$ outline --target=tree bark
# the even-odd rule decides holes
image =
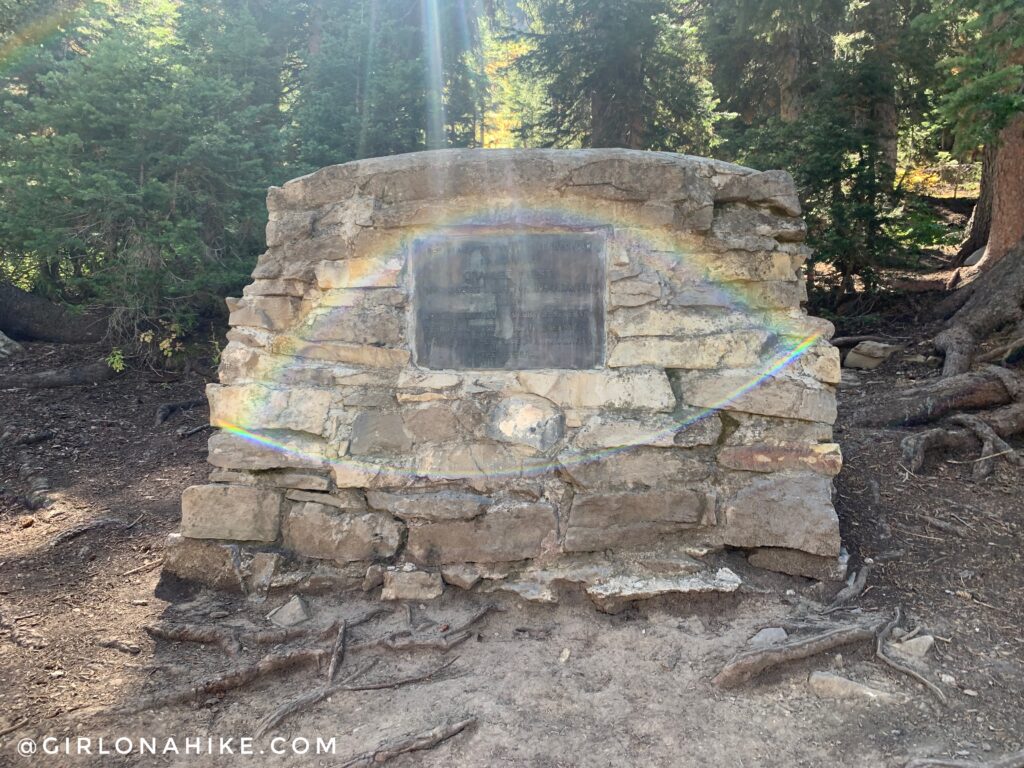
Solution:
[[[954,262],[954,267],[962,266],[967,259],[978,250],[984,248],[988,241],[991,223],[992,203],[992,173],[996,152],[996,146],[991,146],[985,148],[982,164],[982,173],[980,183],[979,196],[967,225],[964,239],[961,243]]]
[[[797,40],[793,39],[793,33],[789,33],[782,45],[779,74],[779,116],[783,123],[792,123],[800,118],[802,110],[802,102],[800,90],[801,60],[801,52]]]
[[[873,403],[853,416],[852,422],[859,426],[911,426],[929,423],[940,419],[950,414],[966,410],[977,410],[1006,405],[1014,402],[1018,388],[1024,386],[1024,381],[1010,372],[990,366],[983,370],[968,372],[949,378],[941,378],[902,391],[882,402]]]
[[[107,331],[107,316],[90,310],[79,314],[61,305],[55,304],[41,297],[24,291],[8,283],[0,283],[0,331],[16,339],[21,339],[67,343],[93,343],[103,340]]]
[[[991,171],[991,218],[989,234],[985,252],[977,267],[981,270],[992,269],[1024,236],[1024,112],[1015,116],[1000,133]]]

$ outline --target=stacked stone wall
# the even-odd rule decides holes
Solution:
[[[221,428],[209,439],[210,483],[183,494],[181,531],[167,560],[170,571],[215,582],[252,581],[252,556],[312,572],[332,570],[360,579],[374,565],[464,575],[466,563],[485,579],[601,553],[698,552],[738,546],[802,572],[839,556],[840,540],[830,492],[842,458],[831,436],[840,363],[830,324],[805,314],[805,228],[792,179],[782,171],[760,172],[708,159],[621,150],[453,150],[382,158],[329,167],[268,192],[267,246],[241,299],[229,299],[231,331],[220,364],[220,383],[208,386],[212,425]],[[601,236],[606,282],[603,360],[595,369],[510,371],[426,370],[416,365],[409,260],[416,242],[466,232],[584,232]]]

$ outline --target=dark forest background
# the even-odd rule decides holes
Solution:
[[[988,246],[980,265],[995,264],[1024,234],[1024,6],[1017,0],[283,0],[107,0],[98,2],[0,0],[0,300],[11,314],[27,292],[56,306],[104,308],[111,346],[149,344],[168,354],[217,325],[226,295],[238,295],[264,245],[265,189],[330,163],[437,147],[624,147],[692,153],[793,172],[801,190],[817,269],[809,270],[813,300],[821,313],[836,312],[850,296],[877,291],[879,269],[920,265],[922,253],[943,247],[957,265]],[[966,234],[945,225],[936,200],[970,200],[981,198]]]

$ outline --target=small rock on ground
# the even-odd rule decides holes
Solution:
[[[280,627],[290,627],[295,626],[309,619],[310,615],[308,608],[304,600],[296,594],[286,603],[270,612],[267,617],[272,623]]]

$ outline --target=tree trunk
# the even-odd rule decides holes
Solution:
[[[0,330],[16,339],[23,339],[67,343],[91,343],[101,341],[107,333],[107,316],[94,312],[74,313],[65,307],[51,302],[39,296],[28,293],[8,283],[0,283]]]
[[[800,90],[801,60],[801,51],[794,33],[789,33],[782,42],[778,76],[779,94],[779,118],[786,123],[792,123],[799,119],[802,111],[802,102]]]
[[[969,298],[953,316],[948,327],[935,337],[935,345],[946,357],[943,370],[943,376],[951,376],[969,371],[978,344],[990,334],[1013,322],[1024,332],[1024,237],[987,272],[962,290],[970,291]]]
[[[1024,238],[1024,157],[1024,112],[1014,117],[1000,133],[991,166],[991,199],[990,203],[991,217],[987,244],[983,256],[976,266],[980,270],[985,271],[991,269],[1004,258],[1017,242]]]
[[[967,225],[964,239],[961,243],[954,262],[954,267],[962,266],[967,259],[979,249],[983,249],[988,242],[991,222],[992,204],[992,173],[996,152],[996,146],[990,146],[985,149],[983,157],[982,172],[980,183],[979,196]]]

